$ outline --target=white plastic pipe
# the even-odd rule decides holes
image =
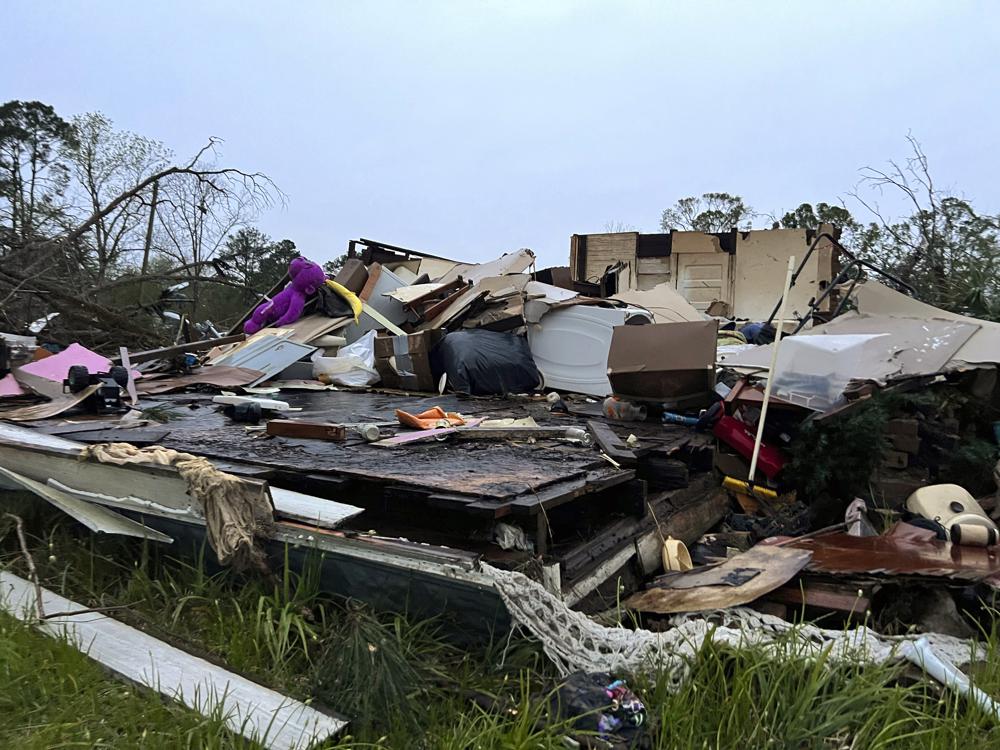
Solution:
[[[1000,705],[983,691],[972,685],[968,677],[946,659],[935,652],[926,639],[922,637],[915,641],[906,641],[901,648],[902,656],[923,669],[926,673],[952,691],[969,697],[985,711],[1000,721]]]
[[[757,429],[748,478],[751,486],[754,482],[755,472],[760,450],[769,401],[775,375],[777,358],[782,336],[785,311],[795,267],[795,257],[791,256],[788,261],[788,267],[775,327],[776,333],[773,345],[769,372],[765,388]]]

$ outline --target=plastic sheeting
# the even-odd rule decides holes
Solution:
[[[350,387],[364,387],[378,382],[380,377],[375,367],[375,357],[374,346],[376,331],[371,329],[353,343],[340,349],[335,357],[324,357],[317,352],[312,358],[314,378],[319,379],[323,376],[332,383]]]
[[[446,372],[448,385],[457,392],[473,395],[501,395],[530,392],[540,386],[541,378],[536,367],[526,340],[522,337],[507,333],[477,329],[449,333],[435,349],[432,360],[436,372]]]
[[[849,382],[853,380],[865,380],[883,384],[896,378],[938,373],[954,367],[952,360],[978,329],[977,325],[963,321],[864,315],[848,313],[810,331],[782,339],[775,375],[774,394],[783,399],[821,412],[835,406]],[[766,371],[769,365],[772,346],[748,346],[718,347],[718,360],[723,366],[759,372]]]

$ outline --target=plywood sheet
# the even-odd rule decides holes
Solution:
[[[647,291],[627,290],[617,293],[613,298],[645,309],[652,313],[655,323],[694,321],[705,320],[705,315],[700,312],[669,283],[662,283]]]
[[[807,565],[811,557],[809,551],[759,545],[746,552],[736,556],[717,566],[699,569],[659,579],[661,584],[626,599],[625,606],[636,611],[663,614],[721,609],[746,604],[774,590],[788,581]]]
[[[190,374],[164,378],[147,378],[137,384],[137,392],[142,395],[150,395],[182,390],[188,387],[199,385],[209,385],[221,388],[231,388],[248,385],[259,380],[263,374],[260,370],[247,368],[222,365],[215,365],[201,368]]]

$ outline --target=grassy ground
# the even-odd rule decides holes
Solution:
[[[436,622],[415,622],[400,614],[375,613],[362,606],[321,595],[315,576],[286,574],[273,580],[246,579],[227,572],[211,575],[195,561],[167,558],[168,547],[93,537],[58,515],[20,501],[15,504],[35,531],[33,556],[48,587],[88,605],[131,604],[126,620],[296,697],[329,707],[351,719],[351,735],[328,747],[443,748],[562,748],[568,726],[549,715],[549,693],[559,681],[535,646],[519,640],[464,650],[451,645]],[[709,645],[695,658],[692,677],[677,692],[668,692],[666,680],[634,678],[632,682],[649,706],[648,744],[660,748],[971,748],[1000,746],[1000,729],[995,721],[929,682],[911,679],[900,666],[838,667],[799,658],[789,642],[785,659],[775,659],[753,650],[736,653]],[[37,634],[7,617],[0,619],[0,747],[151,747],[155,748],[248,747],[213,718],[207,720],[162,701],[157,695],[113,681],[75,650]],[[1000,697],[1000,658],[992,634],[989,663],[976,675],[977,685]],[[0,562],[23,573],[11,531],[0,521]],[[0,505],[15,502],[0,495]]]

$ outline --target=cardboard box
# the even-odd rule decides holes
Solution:
[[[384,387],[431,392],[437,391],[437,384],[431,368],[429,354],[447,332],[443,329],[431,329],[403,336],[378,336],[375,340],[375,365]]]
[[[626,399],[659,402],[675,407],[698,406],[707,403],[715,383],[716,343],[718,324],[714,319],[705,321],[619,326],[614,328],[608,358],[608,375],[614,394]]]

